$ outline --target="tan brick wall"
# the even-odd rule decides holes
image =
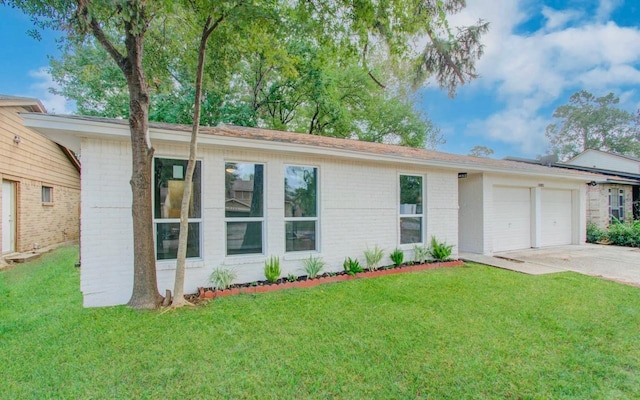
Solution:
[[[21,252],[32,250],[35,243],[39,248],[79,238],[79,212],[80,190],[31,180],[23,179],[18,184],[17,209],[17,250]],[[53,202],[48,204],[42,203],[42,185],[53,187]]]
[[[609,189],[616,192],[620,189],[623,189],[625,194],[624,213],[625,219],[632,218],[632,187],[627,185],[609,184],[600,184],[596,186],[588,186],[587,193],[587,221],[593,222],[601,228],[606,228],[609,224],[610,220],[609,211]]]

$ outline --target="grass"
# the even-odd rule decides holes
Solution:
[[[78,270],[72,266],[77,257],[77,248],[65,248],[44,256],[41,260],[0,273],[0,364],[2,368],[1,398],[229,398],[290,399],[325,398],[514,399],[544,398],[563,399],[640,399],[640,289],[570,273],[534,277],[476,265],[344,282],[311,288],[220,298],[205,306],[169,312],[139,312],[122,307],[82,309]]]

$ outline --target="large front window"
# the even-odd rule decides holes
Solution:
[[[400,198],[399,207],[400,243],[404,244],[423,243],[423,204],[422,200],[423,192],[423,178],[420,176],[406,175],[400,175]]]
[[[264,164],[225,162],[225,212],[226,234],[226,255],[251,254],[263,254],[264,206]]]
[[[609,189],[609,213],[611,221],[609,222],[614,222],[614,218],[620,221],[624,221],[625,216],[624,213],[624,189]]]
[[[317,167],[295,166],[285,166],[284,189],[285,231],[285,246],[287,252],[304,251],[317,251],[318,211],[318,203],[317,199],[318,191],[317,179],[318,171]]]
[[[177,258],[181,206],[185,185],[185,175],[188,161],[184,160],[161,158],[156,158],[154,168],[154,221],[156,236],[156,256],[158,260],[168,260]],[[189,224],[187,244],[187,258],[200,258],[201,218],[201,162],[197,160],[193,176],[191,201],[190,201],[188,218]]]

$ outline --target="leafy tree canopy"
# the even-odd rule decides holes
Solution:
[[[357,2],[311,1],[237,1],[202,2],[213,15],[225,13],[227,19],[212,35],[208,57],[201,123],[207,125],[226,123],[414,146],[435,148],[443,139],[428,117],[415,110],[412,104],[414,91],[431,77],[452,95],[457,87],[475,77],[474,61],[482,54],[481,36],[489,26],[484,22],[452,32],[445,18],[465,7],[462,0]],[[193,53],[197,47],[197,32],[189,30],[191,14],[175,6],[171,13],[159,13],[146,34],[144,67],[150,85],[151,103],[149,118],[153,121],[190,124],[193,117]],[[61,58],[51,61],[52,76],[62,86],[58,93],[76,101],[80,114],[127,118],[128,109],[128,89],[120,70],[107,56],[103,47],[92,37],[79,41],[68,41]]]
[[[494,154],[494,150],[493,149],[483,145],[476,145],[469,151],[469,155],[471,156],[487,158]]]
[[[568,159],[587,149],[596,149],[626,155],[640,157],[640,112],[634,113],[618,108],[619,98],[612,93],[598,98],[584,89],[571,96],[569,103],[558,107],[552,116],[558,121],[546,127],[546,136],[550,143],[552,152],[556,153],[561,159]]]

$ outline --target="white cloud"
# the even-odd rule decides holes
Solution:
[[[47,67],[42,67],[37,70],[29,71],[29,76],[33,78],[36,81],[30,85],[30,97],[38,98],[43,104],[49,113],[56,114],[71,114],[73,111],[73,103],[68,101],[64,97],[50,93],[50,88],[58,88],[59,86],[52,78]]]
[[[596,19],[599,21],[605,21],[610,18],[611,14],[615,8],[619,7],[623,2],[623,0],[600,0],[599,5],[596,12]]]
[[[583,14],[580,10],[556,10],[551,8],[547,6],[543,6],[541,13],[545,17],[547,21],[544,28],[547,31],[552,31],[564,27],[568,23],[572,21],[580,18]]]
[[[595,18],[578,9],[556,10],[529,0],[512,1],[504,0],[475,0],[458,16],[452,19],[453,24],[470,24],[480,18],[490,21],[490,31],[483,40],[486,46],[485,56],[476,64],[480,78],[462,90],[478,93],[489,93],[503,107],[482,120],[476,120],[468,124],[466,133],[476,132],[488,139],[505,143],[518,148],[526,154],[537,154],[545,151],[544,129],[549,122],[549,106],[564,103],[572,93],[581,89],[592,91],[597,95],[603,95],[611,91],[620,94],[630,86],[640,84],[640,27],[620,27],[614,21],[607,21],[613,10],[622,3],[617,0],[600,0]],[[523,30],[521,24],[536,17],[536,13],[546,19],[544,25],[533,31]],[[639,98],[629,95],[625,102],[629,104],[638,103]]]

